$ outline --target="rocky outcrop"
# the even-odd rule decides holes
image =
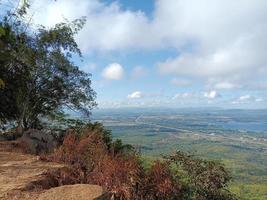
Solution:
[[[37,200],[52,200],[50,199],[57,200],[102,200],[107,199],[102,188],[102,187],[96,185],[82,184],[78,184],[74,185],[67,185],[49,189],[40,195]]]
[[[35,154],[39,154],[45,152],[51,152],[58,144],[58,140],[55,133],[53,131],[49,130],[39,130],[31,129],[23,133],[22,137],[18,139],[18,141],[25,144],[25,145],[28,149],[29,153]]]

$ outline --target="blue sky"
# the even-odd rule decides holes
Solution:
[[[211,106],[229,108],[267,108],[267,20],[267,1],[263,0],[126,0],[113,1],[109,0],[81,0],[77,1],[65,0],[51,1],[39,0],[33,2],[30,13],[34,16],[34,22],[40,22],[48,27],[67,18],[71,20],[83,16],[87,16],[87,22],[83,30],[78,34],[76,39],[84,55],[84,61],[75,60],[83,70],[92,74],[93,87],[97,94],[97,100],[100,108],[111,107],[197,107]]]

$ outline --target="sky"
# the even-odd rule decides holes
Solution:
[[[98,108],[141,107],[211,107],[234,108],[267,108],[267,0],[261,0],[126,0],[81,0],[77,1],[69,0],[33,0],[29,15],[33,19],[33,23],[38,23],[50,27],[65,19],[72,20],[86,15],[87,21],[84,27],[76,37],[77,42],[83,53],[83,63],[78,59],[74,60],[82,70],[92,74],[92,87],[97,93]]]

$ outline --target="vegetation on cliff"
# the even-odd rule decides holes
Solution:
[[[43,159],[66,163],[70,167],[49,172],[49,176],[57,185],[84,183],[96,184],[101,186],[107,190],[111,198],[120,199],[145,199],[149,200],[162,199],[201,199],[226,200],[235,199],[235,196],[228,191],[227,187],[231,177],[222,164],[212,161],[195,158],[194,156],[178,151],[172,155],[163,157],[150,163],[147,168],[141,160],[140,155],[135,149],[128,145],[124,145],[118,140],[113,141],[111,137],[101,124],[98,123],[94,124],[87,124],[78,131],[73,129],[67,131],[62,145],[53,153],[43,157]]]

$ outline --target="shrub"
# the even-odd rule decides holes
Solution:
[[[72,168],[68,169],[63,168],[58,170],[50,171],[47,175],[52,182],[56,182],[58,185],[80,183],[91,183],[101,185],[109,192],[111,196],[122,199],[131,199],[135,191],[134,186],[137,182],[139,175],[141,163],[139,161],[137,157],[132,150],[131,146],[125,145],[124,146],[120,140],[113,142],[108,131],[104,131],[103,126],[97,123],[86,125],[83,129],[75,130],[71,129],[67,131],[62,145],[52,154],[43,158],[52,161],[62,162],[69,165]]]
[[[82,183],[86,183],[86,179],[84,175],[84,173],[80,168],[76,167],[66,167],[62,168],[49,170],[46,174],[47,180],[49,180],[50,186],[53,187],[65,185],[77,184]]]
[[[175,199],[182,199],[182,186],[178,179],[176,178],[170,168],[170,164],[165,161],[160,161],[158,160],[153,163],[146,176],[144,181],[142,190],[143,190],[142,194],[143,198],[150,200],[159,199],[164,199],[168,200]]]
[[[62,146],[53,153],[52,155],[48,156],[48,160],[55,161],[63,162],[65,163],[81,169],[86,173],[92,170],[98,159],[99,159],[107,153],[107,148],[104,142],[103,143],[102,135],[90,130],[85,129],[81,135],[76,134],[75,130],[70,130],[68,131],[64,140]]]
[[[129,200],[134,199],[140,176],[142,169],[140,163],[135,155],[130,156],[126,158],[125,156],[121,155],[112,156],[107,154],[104,158],[103,157],[90,175],[89,182],[102,186],[109,192],[111,197],[117,199],[122,199]]]
[[[182,175],[187,179],[186,184],[189,186],[190,190],[189,194],[191,198],[200,199],[227,200],[232,200],[236,197],[227,190],[227,185],[231,179],[229,172],[225,170],[224,166],[218,162],[205,160],[193,157],[192,155],[188,155],[182,152],[178,151],[175,154],[167,157],[166,158],[169,162],[176,165],[176,169],[181,170],[186,173]]]

